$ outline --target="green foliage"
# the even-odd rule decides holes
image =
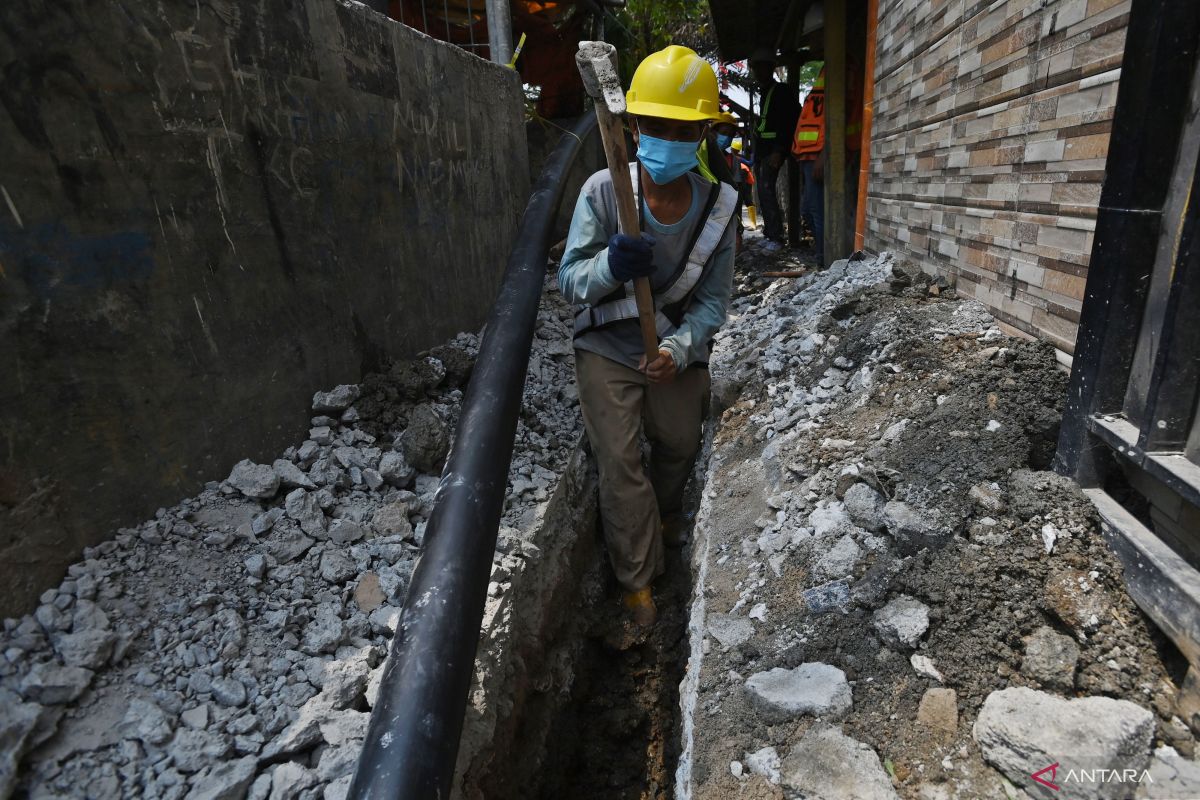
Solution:
[[[715,59],[717,52],[715,33],[707,0],[627,0],[626,6],[615,15],[616,24],[607,25],[609,32],[608,39],[618,48],[621,70],[627,83],[637,65],[648,55],[669,45],[676,44],[689,47],[705,58]]]

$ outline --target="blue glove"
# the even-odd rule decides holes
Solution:
[[[608,265],[615,279],[621,283],[640,277],[648,277],[654,272],[653,255],[652,249],[656,240],[651,236],[643,234],[641,239],[635,239],[623,234],[617,234],[610,238],[608,246]]]

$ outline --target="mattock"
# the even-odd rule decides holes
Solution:
[[[634,239],[641,239],[641,224],[628,165],[622,117],[626,109],[625,97],[619,81],[616,65],[616,49],[611,43],[584,41],[579,43],[576,62],[587,92],[594,101],[599,128],[615,194],[620,232]],[[652,292],[648,277],[639,277],[634,280],[635,296],[646,362],[650,365],[658,356],[658,341]]]

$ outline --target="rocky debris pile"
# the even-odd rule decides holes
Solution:
[[[46,590],[34,614],[5,621],[0,638],[0,798],[16,791],[38,796],[182,798],[340,798],[348,788],[404,596],[417,558],[478,344],[475,334],[461,334],[447,344],[350,385],[315,394],[309,437],[268,464],[244,460],[235,465],[226,480],[207,484],[204,491],[87,551],[59,587]],[[568,309],[555,292],[547,292],[542,303],[510,478],[509,499],[493,568],[492,600],[503,595],[530,555],[523,528],[553,491],[581,433],[573,382]]]
[[[1175,715],[1176,687],[1159,653],[1162,642],[1123,590],[1120,565],[1102,540],[1095,512],[1072,483],[1046,470],[1053,454],[1066,380],[1046,344],[1007,338],[979,303],[957,300],[950,287],[884,256],[838,262],[826,271],[779,281],[738,298],[713,355],[714,395],[719,411],[692,558],[697,582],[689,672],[683,691],[685,743],[680,776],[693,797],[951,798],[1024,796],[1039,789],[1031,774],[1056,761],[1077,769],[1065,797],[1125,797],[1134,790],[1077,780],[1080,769],[1157,770],[1187,785],[1195,751],[1193,732]],[[757,280],[753,270],[741,273],[743,288]]]

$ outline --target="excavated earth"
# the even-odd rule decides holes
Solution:
[[[567,308],[548,279],[539,318],[456,775],[456,798],[817,798],[839,800],[1050,797],[1031,773],[1061,762],[1062,797],[1200,797],[1194,734],[1174,712],[1185,663],[1128,598],[1094,511],[1074,485],[1050,472],[1066,381],[1048,345],[1005,337],[983,308],[887,256],[843,262],[797,279],[768,280],[758,272],[802,267],[794,253],[764,254],[753,233],[738,260],[736,299],[713,355],[714,410],[690,495],[695,516],[691,545],[670,554],[668,575],[655,586],[662,619],[649,634],[623,626],[596,519],[595,476],[581,438]],[[346,793],[409,578],[416,562],[479,338],[466,333],[421,357],[314,397],[312,428],[270,464],[241,463],[222,481],[89,550],[31,615],[5,621],[0,637],[0,797],[341,798]],[[1134,784],[1071,780],[1070,766],[1132,768]]]
[[[1134,769],[1139,780],[1118,784],[1065,776],[1062,797],[1200,797],[1193,733],[1174,712],[1185,663],[1124,592],[1121,566],[1104,542],[1097,514],[1073,483],[1050,472],[1067,379],[1049,345],[1006,337],[983,308],[889,257],[843,262],[795,280],[766,281],[756,272],[780,267],[751,241],[740,263],[739,296],[713,355],[714,393],[719,407],[692,556],[696,587],[690,623],[690,663],[682,694],[684,745],[677,796],[700,798],[1006,798],[1053,796],[1031,773],[1061,761],[1060,780],[1070,767]]]

